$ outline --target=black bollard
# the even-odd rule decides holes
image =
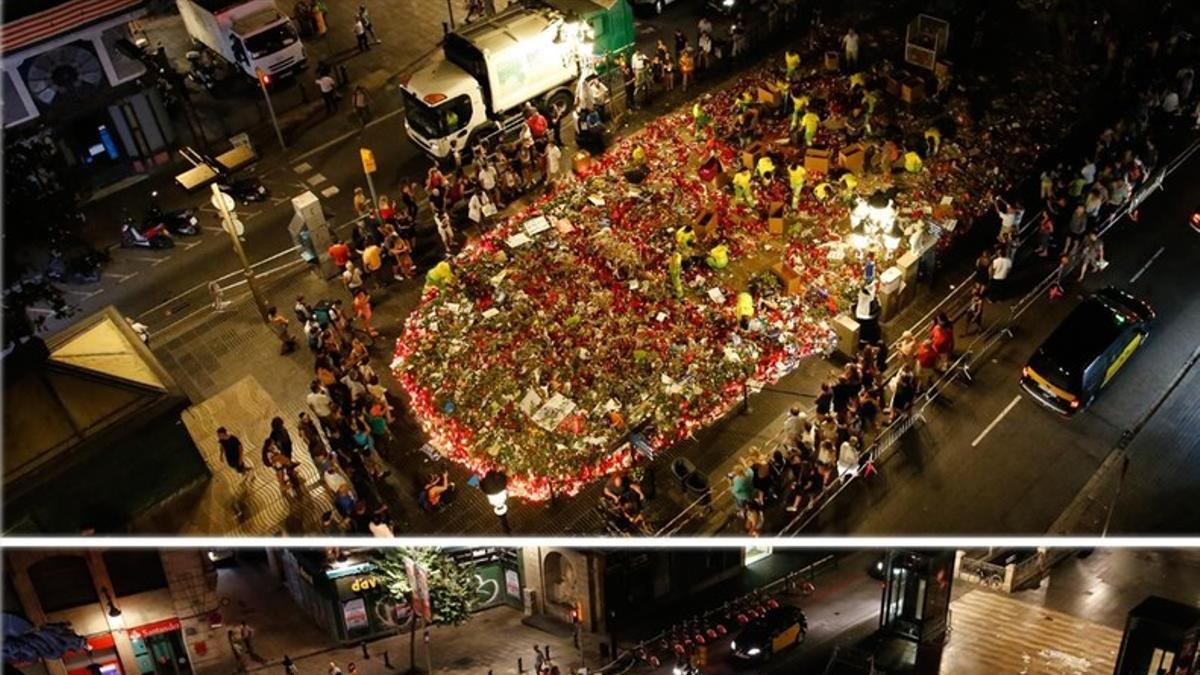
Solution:
[[[365,641],[360,643],[362,654],[364,659],[370,659],[371,657],[368,651],[367,645]]]
[[[519,675],[524,673],[523,664],[523,659],[520,657],[518,657],[517,671]]]
[[[386,649],[383,653],[384,666],[389,669],[392,669],[393,667],[390,662],[390,657],[389,653]]]

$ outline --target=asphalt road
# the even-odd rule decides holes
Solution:
[[[1167,188],[1144,203],[1139,224],[1126,220],[1111,231],[1105,244],[1109,268],[1068,289],[1067,296],[1054,302],[1043,296],[1021,317],[1013,338],[997,347],[970,385],[952,384],[928,421],[902,439],[900,449],[872,483],[852,486],[820,524],[826,532],[947,534],[969,532],[1044,534],[1084,487],[1118,442],[1163,396],[1195,348],[1200,331],[1195,266],[1200,257],[1200,236],[1186,224],[1196,204],[1194,187],[1200,184],[1200,159],[1193,157],[1167,180]],[[1086,411],[1067,420],[1039,405],[1020,391],[1017,380],[1028,357],[1086,293],[1109,285],[1126,287],[1150,299],[1159,316],[1148,341]],[[1200,380],[1193,372],[1175,389],[1132,448],[1131,488],[1122,494],[1114,531],[1141,532],[1195,531],[1200,515],[1195,500],[1181,498],[1200,487],[1195,406]],[[1159,418],[1177,423],[1157,424]]]

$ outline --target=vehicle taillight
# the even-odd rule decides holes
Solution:
[[[1077,399],[1070,401],[1069,406],[1073,409],[1077,409],[1080,405],[1080,401]]]
[[[443,101],[447,98],[445,94],[439,93],[433,93],[426,95],[423,99],[425,102],[431,105],[435,105]]]
[[[1022,373],[1024,377],[1030,377],[1032,372],[1030,368],[1027,366],[1022,369]]]

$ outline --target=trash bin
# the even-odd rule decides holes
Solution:
[[[708,506],[711,502],[711,489],[707,477],[699,472],[694,472],[686,477],[683,482],[686,490],[691,499],[700,499],[701,506]]]
[[[696,472],[696,468],[690,460],[684,457],[681,457],[674,460],[671,465],[672,473],[678,481],[684,482],[690,476]]]

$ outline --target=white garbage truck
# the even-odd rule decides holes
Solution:
[[[271,77],[284,77],[301,71],[307,66],[307,53],[290,19],[276,8],[275,0],[177,0],[177,5],[189,35],[250,77],[256,77],[259,69]]]
[[[468,24],[446,35],[442,52],[402,82],[407,134],[429,156],[442,159],[450,155],[452,141],[462,151],[470,151],[479,139],[514,132],[523,122],[522,110],[527,101],[547,109],[560,102],[570,109],[574,100],[574,84],[582,70],[587,71],[591,57],[590,29],[584,23],[570,20],[565,13],[546,7],[513,6],[497,15]]]

